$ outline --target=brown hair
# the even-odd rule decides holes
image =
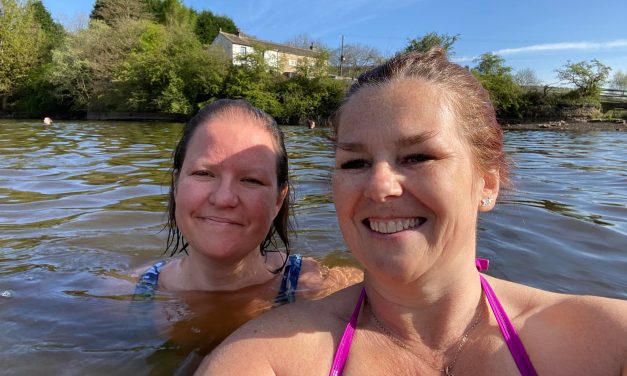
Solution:
[[[170,251],[171,256],[179,252],[186,251],[188,245],[177,226],[175,217],[176,205],[174,194],[174,189],[176,181],[176,173],[182,169],[189,143],[195,131],[200,125],[205,124],[214,118],[229,111],[238,110],[258,121],[261,127],[272,135],[277,149],[277,160],[276,164],[278,189],[280,191],[287,186],[288,193],[264,240],[260,245],[261,254],[265,255],[268,251],[277,251],[278,247],[274,234],[278,235],[284,246],[288,257],[290,252],[290,243],[288,235],[290,227],[289,221],[292,191],[288,171],[288,157],[284,142],[284,136],[276,121],[268,114],[244,100],[220,99],[202,108],[184,127],[181,138],[174,151],[167,212],[168,218],[166,225],[168,231],[168,235],[165,252]],[[272,246],[272,250],[268,248]]]
[[[425,81],[441,88],[449,102],[460,124],[460,132],[470,147],[475,159],[475,164],[481,171],[499,170],[501,186],[509,186],[509,164],[503,149],[503,136],[501,127],[497,122],[494,108],[487,92],[469,70],[449,61],[444,50],[440,48],[434,48],[425,53],[413,52],[397,55],[382,64],[359,76],[356,83],[351,86],[343,104],[332,119],[332,123],[336,136],[343,108],[357,92],[363,88],[392,83],[396,81],[408,79],[417,79]]]

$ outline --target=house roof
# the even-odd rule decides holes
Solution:
[[[223,36],[232,43],[241,45],[254,47],[256,45],[260,45],[269,50],[277,50],[281,52],[295,55],[311,57],[318,57],[318,52],[308,49],[299,48],[267,41],[260,40],[250,36],[244,35],[242,32],[238,35],[228,33],[221,31],[218,33]]]

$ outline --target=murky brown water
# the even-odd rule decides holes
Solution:
[[[212,296],[163,299],[152,302],[130,302],[131,270],[161,258],[164,242],[162,228],[170,153],[178,137],[180,124],[152,123],[60,122],[47,129],[36,122],[0,120],[0,293],[7,297],[0,297],[0,373],[73,375],[78,374],[171,374],[189,350],[209,340],[207,322],[188,313],[203,311],[192,308],[201,299],[224,299],[227,312],[232,298]],[[571,133],[522,131],[506,133],[507,147],[517,165],[514,174],[515,190],[508,193],[493,212],[480,218],[479,254],[492,259],[490,274],[554,291],[593,294],[627,299],[627,158],[625,133]],[[296,251],[322,260],[330,266],[352,262],[338,231],[330,195],[331,150],[323,130],[285,127],[296,194]],[[210,325],[225,324],[225,312],[212,312],[204,317],[217,317]]]

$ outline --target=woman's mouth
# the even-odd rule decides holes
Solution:
[[[376,219],[371,219],[367,218],[362,222],[373,231],[379,233],[388,234],[395,233],[406,230],[418,227],[425,223],[427,219],[423,217],[414,217],[416,218],[393,219],[380,220]]]

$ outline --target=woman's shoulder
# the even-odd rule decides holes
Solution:
[[[298,371],[310,370],[314,374],[319,374],[321,369],[331,364],[336,344],[340,338],[359,295],[360,286],[354,286],[318,300],[312,301],[300,301],[274,309],[246,323],[225,340],[203,363],[201,374],[219,375],[224,374],[256,375],[273,374],[304,374]],[[246,364],[243,370],[242,364]]]
[[[589,374],[614,374],[608,370],[627,366],[627,301],[602,297],[567,294],[546,291],[510,282],[494,279],[490,279],[503,306],[518,330],[525,345],[531,352],[532,357],[546,363],[557,362],[561,358],[564,364],[570,364],[572,369],[589,370]]]

